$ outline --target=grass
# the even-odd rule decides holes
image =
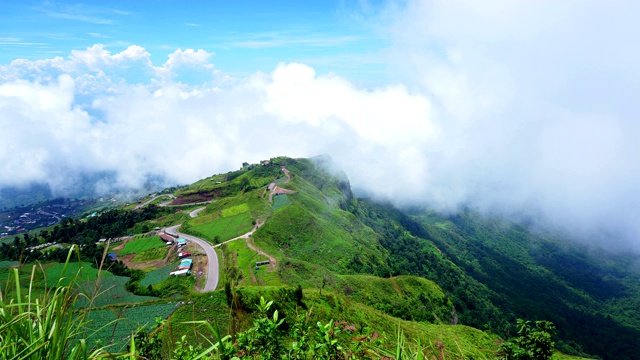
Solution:
[[[276,271],[268,272],[268,266],[261,266],[259,270],[255,271],[255,263],[258,261],[270,260],[268,258],[248,248],[248,247],[243,238],[226,244],[226,249],[232,256],[224,257],[228,259],[235,259],[235,265],[241,274],[241,279],[238,285],[241,286],[270,286],[285,285],[278,276]],[[253,281],[251,274],[254,274],[256,281]]]
[[[442,343],[444,358],[493,359],[499,337],[467,326],[459,325],[439,325],[400,320],[367,306],[354,301],[340,294],[324,291],[321,296],[317,290],[304,290],[304,308],[297,307],[283,299],[279,287],[251,287],[236,290],[247,303],[246,309],[256,309],[250,304],[263,295],[267,300],[275,300],[281,318],[292,319],[299,313],[309,312],[309,324],[319,322],[326,323],[331,319],[353,325],[360,331],[377,332],[381,337],[381,346],[389,349],[395,347],[398,330],[405,336],[407,344],[414,347],[418,340],[427,347],[436,348],[436,343]],[[180,306],[168,321],[163,333],[164,340],[173,344],[177,339],[178,334],[185,334],[190,344],[205,343],[195,324],[185,324],[184,322],[206,318],[217,324],[224,336],[229,329],[230,311],[226,303],[223,290],[211,293],[194,295],[186,302],[190,305]],[[245,312],[235,319],[241,329],[246,328],[258,314],[254,312]]]
[[[53,287],[57,285],[59,281],[65,286],[69,284],[73,276],[79,273],[78,280],[80,282],[88,282],[97,279],[99,275],[104,278],[113,276],[109,271],[100,271],[92,266],[88,263],[73,262],[66,264],[66,272],[65,270],[65,264],[61,263],[52,263],[43,265],[44,273],[46,277],[46,285],[49,287]]]
[[[192,226],[189,228],[197,234],[202,236],[206,239],[212,241],[217,237],[219,237],[221,241],[227,240],[249,232],[253,226],[251,214],[247,212],[228,217],[220,218],[214,221],[200,225]]]
[[[273,209],[276,210],[287,205],[292,204],[287,195],[288,194],[279,194],[281,195],[274,196],[273,199]]]
[[[165,246],[152,249],[148,250],[136,254],[132,260],[134,262],[144,262],[148,261],[164,259],[167,254],[168,250]]]
[[[165,247],[165,243],[161,240],[159,236],[152,236],[150,237],[138,238],[132,241],[128,241],[120,253],[121,256],[125,255],[142,253],[144,251],[158,248]]]
[[[247,203],[243,203],[243,204],[238,205],[224,209],[221,212],[222,217],[230,217],[239,214],[244,213],[249,211],[249,207]]]

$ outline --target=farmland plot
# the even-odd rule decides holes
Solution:
[[[177,260],[171,264],[156,270],[151,271],[145,275],[145,276],[139,283],[141,286],[146,287],[149,285],[154,285],[162,282],[169,277],[169,273],[175,270],[180,260]]]
[[[167,255],[168,249],[165,247],[157,247],[157,248],[146,250],[140,253],[137,253],[132,260],[134,262],[143,262],[163,259]]]
[[[276,210],[282,207],[287,205],[292,204],[287,195],[288,194],[280,194],[278,195],[273,197],[273,209]]]
[[[156,318],[165,319],[174,312],[177,307],[177,303],[168,303],[162,304],[143,305],[131,307],[123,307],[95,310],[89,312],[87,318],[90,322],[85,328],[88,339],[89,344],[93,345],[98,343],[104,345],[109,344],[113,339],[113,346],[109,349],[115,352],[124,350],[132,333],[142,326],[146,326],[145,330],[149,330],[155,326]]]
[[[98,307],[117,304],[130,303],[136,303],[156,299],[155,297],[147,296],[141,296],[133,294],[125,289],[125,285],[129,278],[120,276],[112,276],[103,278],[98,281],[94,281],[86,282],[80,286],[81,292],[87,295],[88,299],[82,298],[78,302],[79,306],[87,306],[90,298],[93,303],[93,307]]]
[[[127,242],[120,254],[122,256],[137,253],[141,253],[147,250],[164,247],[165,246],[165,242],[161,240],[159,236],[148,237],[142,238]]]
[[[227,217],[219,218],[211,222],[200,225],[196,225],[190,228],[200,234],[209,240],[213,240],[218,235],[221,241],[227,240],[243,234],[251,230],[253,226],[252,222],[253,220],[249,212],[245,212],[233,216]]]

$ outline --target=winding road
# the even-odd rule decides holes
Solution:
[[[163,197],[168,197],[172,199],[175,199],[175,196],[172,194],[162,194],[153,197],[146,201],[134,207],[134,211],[135,210],[139,209],[149,204],[158,198]],[[165,206],[167,205],[160,204],[160,206]]]
[[[206,253],[208,260],[207,280],[202,292],[214,291],[217,287],[219,278],[219,267],[218,258],[213,246],[212,246],[206,241],[197,237],[179,232],[176,230],[183,224],[179,224],[165,229],[165,232],[171,235],[177,236],[198,244]]]
[[[264,223],[259,223],[253,227],[251,231],[239,236],[215,245],[212,245],[205,240],[191,235],[179,232],[177,230],[182,224],[172,226],[165,229],[166,233],[171,235],[180,237],[197,244],[204,250],[208,260],[208,266],[206,283],[202,291],[203,292],[212,291],[216,289],[219,281],[219,262],[215,248],[232,241],[240,239],[247,239]],[[205,208],[200,208],[190,213],[191,218],[196,217],[198,212]]]
[[[240,239],[247,239],[247,244],[249,248],[269,258],[271,262],[270,267],[274,267],[276,263],[276,259],[260,250],[248,240],[255,231],[265,223],[257,221],[255,226],[248,232],[244,234],[215,245],[211,245],[208,241],[185,233],[177,232],[182,224],[178,224],[164,229],[164,231],[168,234],[182,238],[197,244],[204,250],[208,260],[208,266],[206,283],[201,292],[213,291],[217,288],[219,280],[219,262],[215,248],[232,241]],[[195,218],[205,207],[193,210],[189,214],[191,218]],[[141,207],[151,202],[160,196],[166,196],[160,194],[135,208]],[[287,183],[290,179],[289,172],[283,166],[282,169],[287,177]],[[274,187],[270,195],[272,196],[275,189]]]

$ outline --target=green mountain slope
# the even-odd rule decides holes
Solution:
[[[285,159],[279,161],[291,172],[291,181],[280,186],[296,192],[287,195],[292,204],[274,211],[268,221],[253,236],[255,244],[279,259],[278,273],[285,283],[320,288],[324,286],[345,294],[344,275],[371,274],[378,276],[416,275],[433,281],[440,286],[453,305],[453,311],[440,320],[451,321],[493,331],[504,336],[514,332],[515,317],[551,320],[559,327],[560,349],[577,354],[593,354],[605,357],[632,358],[638,349],[633,339],[640,334],[634,320],[627,318],[621,304],[635,304],[634,289],[624,282],[634,275],[595,265],[599,261],[559,240],[532,231],[523,226],[466,212],[450,217],[442,217],[429,212],[404,212],[392,207],[353,197],[346,176],[328,171],[327,159]],[[386,310],[391,314],[403,317],[400,311]],[[594,335],[603,341],[593,342]],[[366,298],[360,301],[371,304]]]
[[[558,329],[560,350],[578,355],[593,354],[603,358],[632,359],[638,352],[640,317],[635,310],[640,303],[640,279],[630,271],[635,257],[615,258],[600,256],[546,233],[533,231],[525,226],[467,211],[445,217],[426,210],[405,211],[369,200],[355,198],[345,175],[334,168],[329,158],[295,159],[280,157],[257,164],[244,164],[242,169],[204,179],[176,191],[172,206],[147,205],[143,209],[108,211],[89,219],[69,220],[40,235],[41,242],[69,242],[83,245],[83,255],[91,259],[101,257],[94,241],[101,237],[117,237],[127,233],[143,234],[159,227],[183,224],[181,230],[215,243],[233,240],[217,248],[222,268],[218,291],[201,295],[191,288],[205,280],[192,278],[189,283],[173,277],[130,287],[142,294],[186,296],[178,301],[177,310],[160,331],[169,347],[186,334],[190,342],[204,341],[199,331],[183,321],[208,319],[219,324],[225,333],[245,330],[255,318],[255,307],[261,295],[274,300],[278,310],[291,319],[313,308],[311,320],[325,322],[333,319],[346,325],[352,324],[361,332],[384,334],[384,346],[392,348],[399,328],[412,346],[418,341],[432,347],[432,356],[437,358],[443,354],[455,358],[492,358],[501,339],[516,333],[515,318],[553,321]],[[292,300],[293,289],[300,286],[304,289],[305,305]],[[145,271],[153,270],[147,267],[134,274],[142,279]],[[204,207],[194,218],[189,212]],[[270,264],[255,264],[267,260]]]

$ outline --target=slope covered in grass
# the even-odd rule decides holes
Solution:
[[[388,274],[388,268],[385,262],[387,254],[379,243],[377,234],[357,220],[355,216],[346,210],[352,198],[348,183],[339,180],[313,164],[310,160],[301,159],[297,160],[287,159],[285,163],[292,180],[283,186],[296,192],[287,196],[292,204],[275,210],[270,219],[253,236],[255,244],[279,257],[304,261],[323,266],[332,271],[345,274],[353,273]]]

